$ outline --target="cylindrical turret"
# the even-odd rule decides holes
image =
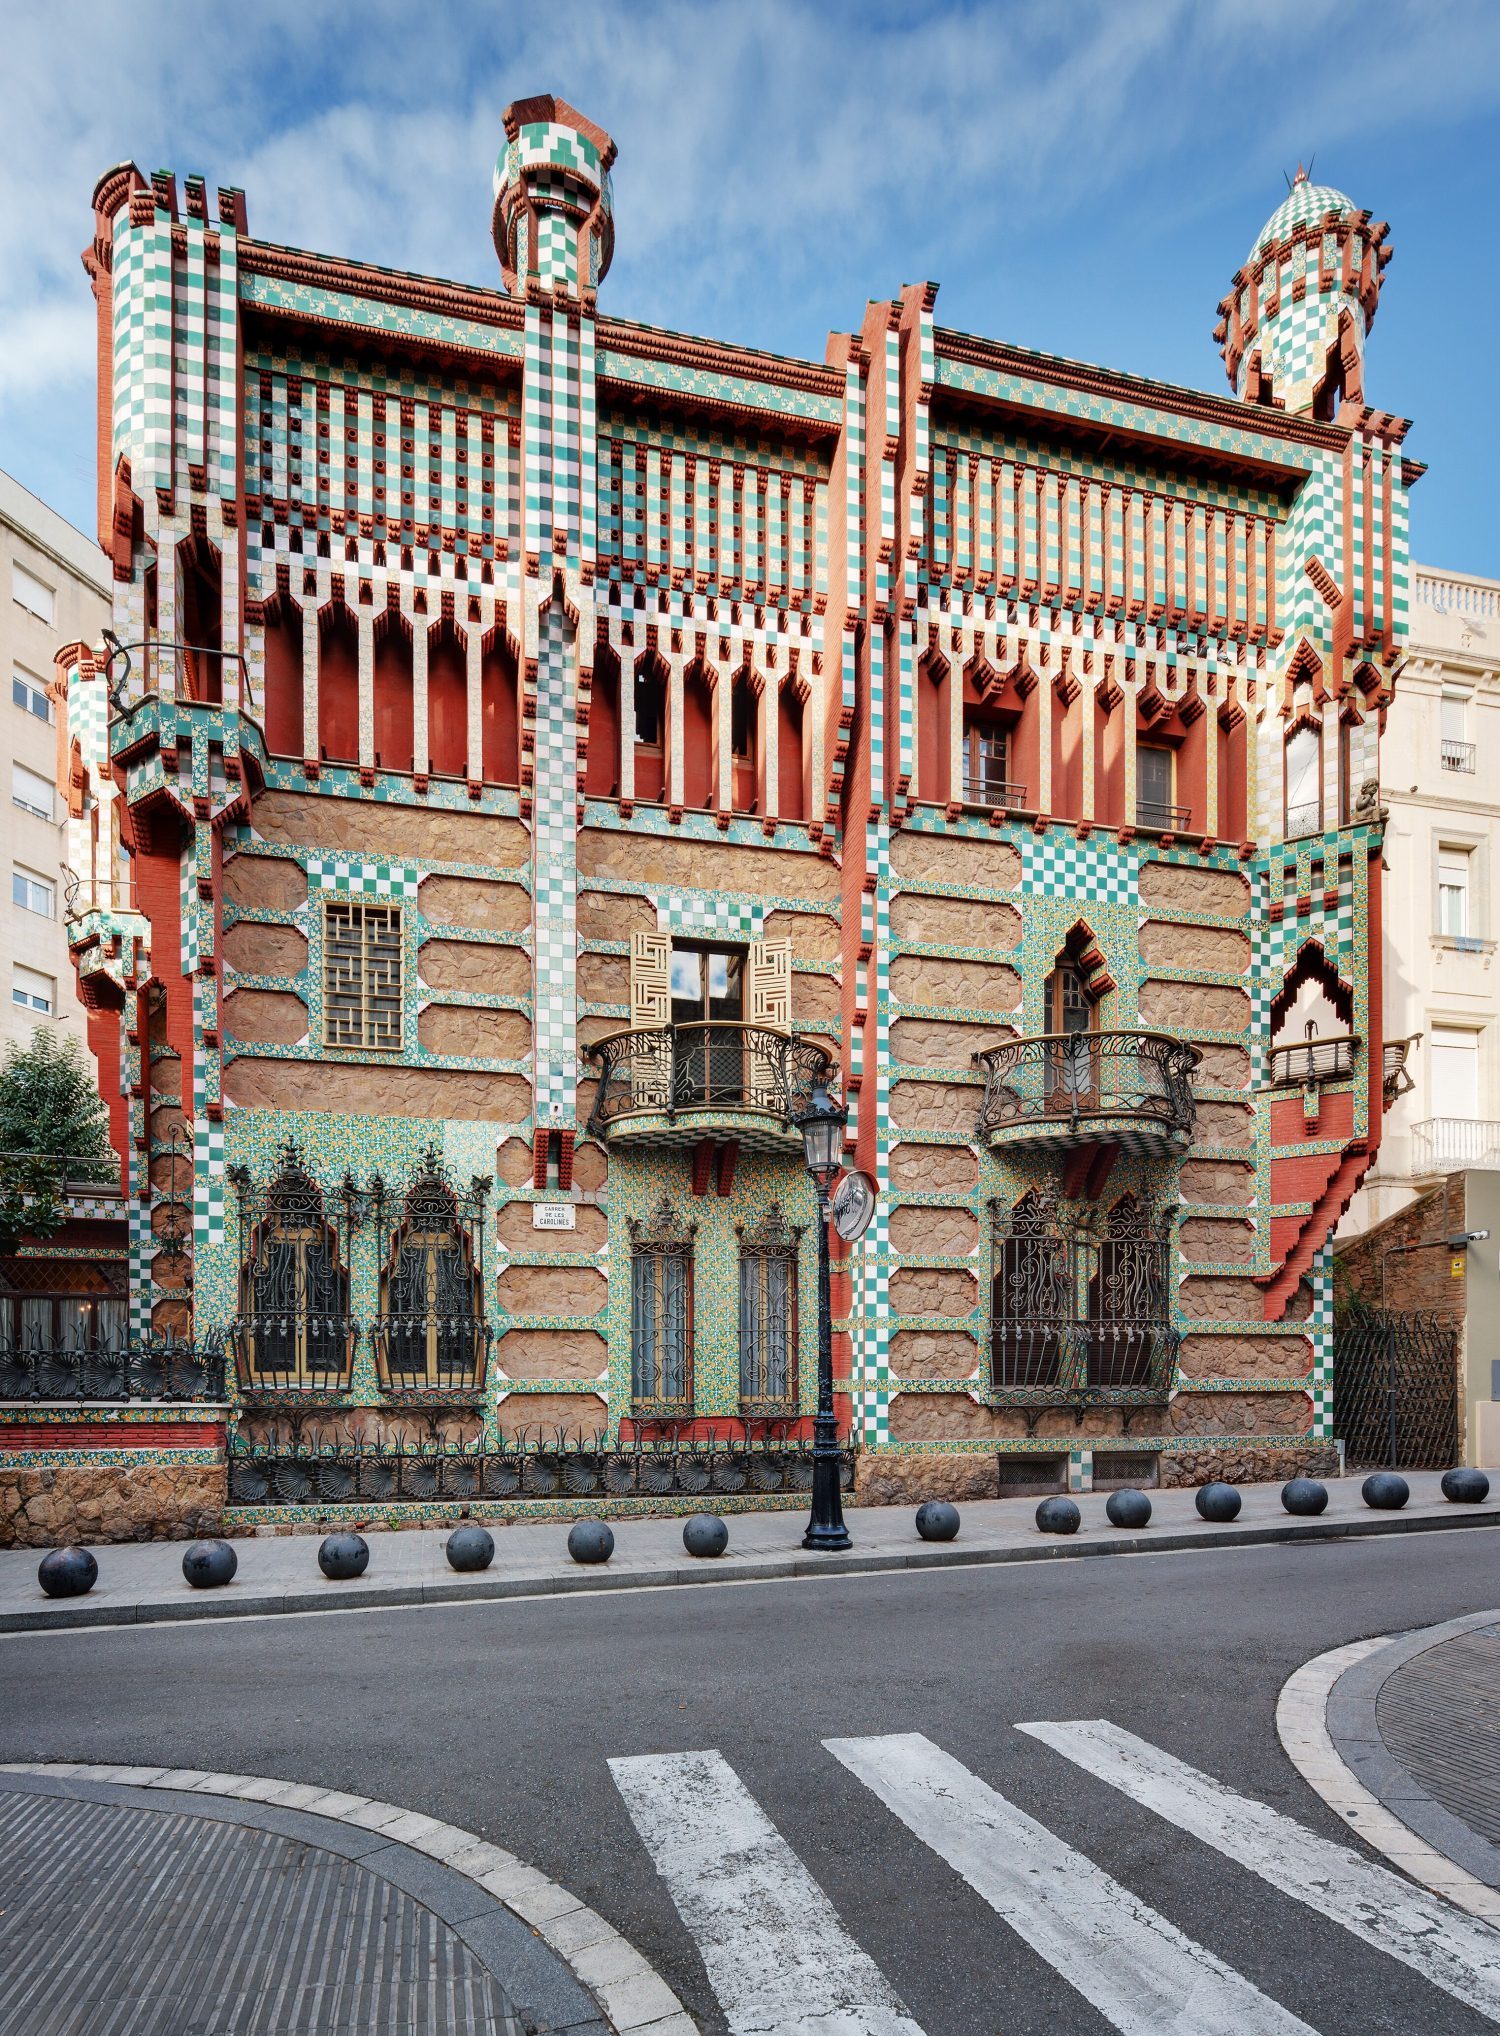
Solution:
[[[492,230],[507,289],[513,294],[555,293],[577,298],[591,298],[608,269],[613,251],[612,197],[609,173],[617,154],[613,138],[562,100],[545,94],[513,103],[503,115],[507,139],[495,166]]]

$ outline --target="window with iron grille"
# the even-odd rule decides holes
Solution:
[[[424,1167],[409,1187],[381,1280],[382,1311],[377,1327],[377,1351],[385,1386],[401,1392],[430,1387],[451,1391],[475,1390],[482,1384],[488,1340],[484,1315],[482,1249],[485,1181],[477,1181],[467,1197],[459,1198],[430,1149]]]
[[[330,1047],[399,1050],[402,1043],[402,914],[400,906],[338,898],[328,900],[325,909],[324,999],[324,1043]]]
[[[1074,1249],[1062,1230],[1055,1199],[1032,1189],[1011,1210],[996,1209],[991,1334],[991,1385],[1036,1388],[1058,1383],[1063,1370],[1069,1329],[1077,1313]]]
[[[350,1316],[347,1250],[341,1253],[338,1234],[326,1214],[322,1189],[304,1167],[294,1147],[283,1153],[281,1170],[260,1194],[251,1190],[243,1168],[233,1174],[239,1197],[243,1239],[238,1334],[242,1381],[246,1386],[281,1390],[342,1388],[347,1382],[356,1330]]]
[[[631,1333],[633,1410],[637,1415],[659,1413],[690,1414],[692,1405],[692,1282],[695,1224],[684,1225],[665,1196],[647,1223],[631,1219]]]
[[[788,1226],[779,1204],[774,1202],[754,1226],[737,1226],[740,1243],[739,1364],[741,1410],[748,1413],[782,1413],[794,1410],[797,1402],[797,1269],[800,1232]]]

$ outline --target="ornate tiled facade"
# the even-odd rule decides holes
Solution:
[[[870,1230],[835,1256],[836,1383],[862,1495],[1000,1491],[1014,1480],[1280,1475],[1331,1455],[1329,1237],[1381,1134],[1378,741],[1406,621],[1404,423],[1365,402],[1363,360],[1388,244],[1345,197],[1300,179],[1235,277],[1220,332],[1233,393],[1205,396],[942,329],[928,283],[877,301],[815,361],[788,360],[611,319],[598,308],[613,248],[610,137],[558,100],[511,107],[493,191],[502,290],[472,289],[256,242],[241,193],[121,167],[100,182],[88,265],[101,320],[100,535],[114,570],[117,649],[71,644],[57,658],[79,895],[72,936],[124,1172],[136,1317],[234,1353],[225,1388],[231,1522],[330,1513],[286,1463],[425,1439],[442,1453],[616,1452],[805,1437],[815,1389],[813,1200],[790,1119],[823,1055],[848,1109],[847,1156],[879,1190]],[[456,1264],[476,1278],[484,1357],[464,1392],[438,1362],[398,1393],[379,1340],[412,1244],[400,1197],[427,1177],[485,1188]],[[270,1389],[267,1266],[297,1264],[316,1231],[332,1332],[287,1331]],[[1313,1068],[1277,1055],[1305,991],[1329,997],[1343,1031]],[[637,1273],[638,1235],[666,1205],[688,1243],[690,1276]],[[791,1364],[774,1410],[746,1401],[748,1336]],[[792,1275],[746,1274],[746,1242],[785,1225]],[[319,1207],[273,1215],[289,1145]],[[390,1510],[424,1517],[466,1504],[437,1476]],[[652,1503],[615,1468],[589,1505]],[[494,1512],[564,1503],[522,1479]],[[1020,1207],[1046,1210],[1050,1242],[1021,1246]],[[682,1339],[686,1392],[663,1409],[660,1392]],[[1050,1265],[1050,1314],[1014,1296]],[[166,1224],[191,1218],[189,1252],[156,1249]],[[164,1164],[174,1136],[191,1140],[190,1180]],[[769,1294],[784,1328],[745,1325]]]

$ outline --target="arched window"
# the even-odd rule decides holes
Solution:
[[[647,655],[636,668],[633,691],[634,797],[643,802],[661,802],[667,795],[668,703],[665,667],[655,658]]]
[[[739,1386],[741,1413],[749,1415],[791,1414],[797,1407],[797,1267],[800,1232],[789,1227],[778,1202],[773,1202],[755,1226],[737,1226],[740,1250],[739,1349]]]
[[[1155,1374],[1154,1360],[1161,1354],[1162,1339],[1170,1335],[1170,1301],[1169,1242],[1167,1225],[1138,1203],[1134,1196],[1126,1193],[1111,1208],[1088,1284],[1088,1378],[1094,1388],[1147,1386]]]
[[[183,647],[179,669],[179,683],[191,699],[218,705],[222,700],[222,567],[220,552],[205,540],[193,538],[177,547],[178,634]]]
[[[1310,721],[1301,721],[1287,734],[1284,747],[1285,784],[1284,833],[1288,839],[1321,832],[1323,824],[1321,736],[1319,728]]]
[[[348,1254],[326,1212],[323,1190],[304,1166],[295,1145],[283,1149],[281,1169],[263,1191],[255,1191],[243,1166],[230,1172],[239,1199],[241,1235],[240,1317],[235,1329],[241,1384],[249,1390],[278,1391],[336,1390],[347,1387],[357,1326],[349,1316]]]
[[[490,1334],[485,1318],[483,1271],[483,1208],[487,1183],[477,1179],[470,1194],[461,1199],[449,1182],[431,1148],[421,1170],[408,1188],[381,1275],[381,1310],[374,1339],[382,1387],[397,1393],[474,1391],[482,1388]]]
[[[691,1414],[693,1395],[692,1365],[693,1253],[696,1225],[682,1223],[669,1199],[664,1196],[648,1222],[630,1219],[631,1253],[631,1333],[633,1413],[638,1417],[673,1415],[683,1419]]]
[[[1076,1313],[1074,1253],[1060,1226],[1056,1204],[1052,1197],[1032,1189],[1009,1210],[995,1209],[991,1311],[991,1380],[992,1386],[1034,1388],[1062,1384],[1068,1361],[1069,1331]]]
[[[747,672],[742,671],[734,677],[731,689],[731,768],[732,778],[731,801],[733,809],[742,812],[758,811],[760,782],[759,703]]]

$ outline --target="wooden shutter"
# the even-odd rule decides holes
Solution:
[[[790,1032],[791,940],[787,937],[752,941],[749,951],[746,984],[746,1024],[784,1033]]]
[[[634,1108],[650,1110],[667,1108],[671,1100],[673,1056],[670,1038],[663,1034],[671,1019],[671,944],[668,932],[635,932],[631,938],[630,985],[632,1031],[657,1035],[632,1047],[631,1060],[631,1088]]]

